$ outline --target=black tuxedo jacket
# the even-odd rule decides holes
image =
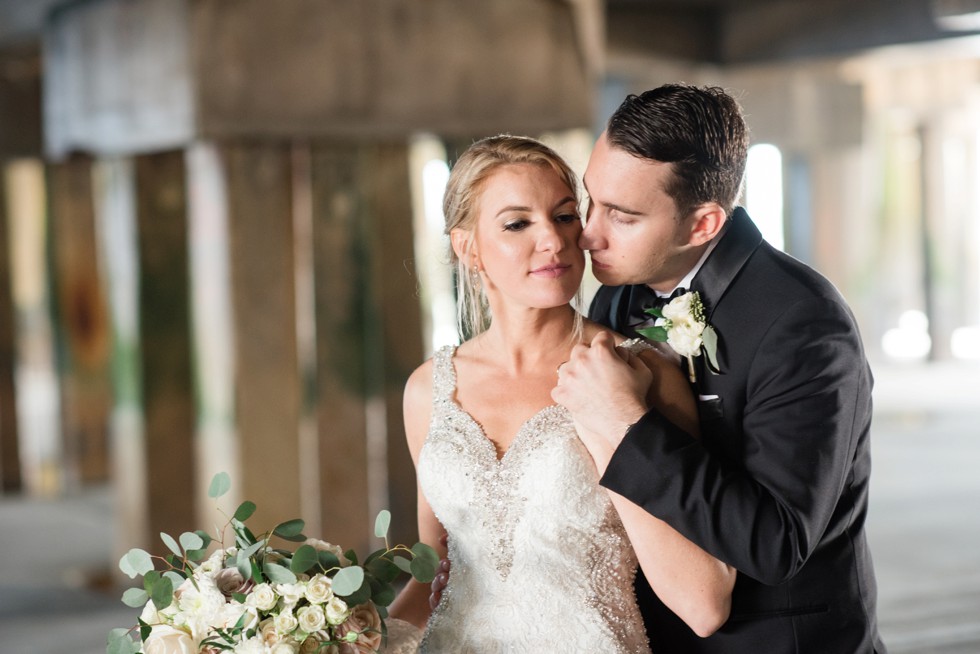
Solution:
[[[662,604],[640,579],[638,592],[653,650],[661,654],[719,653],[732,654],[831,654],[885,652],[876,627],[876,585],[865,533],[870,466],[869,445],[872,379],[854,318],[839,292],[823,276],[767,244],[744,210],[738,208],[720,242],[691,283],[705,304],[707,320],[717,331],[719,375],[707,372],[702,357],[696,358],[701,438],[697,442],[652,411],[631,428],[613,457],[600,483],[663,519],[694,542],[738,570],[730,619],[716,634],[702,640]],[[630,287],[601,287],[589,313],[593,319],[631,336],[625,322]]]

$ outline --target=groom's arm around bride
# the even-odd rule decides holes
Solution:
[[[625,100],[594,149],[584,181],[592,201],[580,244],[591,253],[595,275],[605,284],[593,302],[591,317],[628,335],[635,288],[643,286],[665,296],[679,286],[696,291],[704,306],[703,320],[718,334],[717,357],[720,375],[708,370],[704,355],[693,358],[702,436],[697,442],[652,411],[623,407],[622,394],[631,382],[631,367],[609,357],[606,348],[579,348],[564,370],[553,397],[571,410],[586,439],[601,437],[613,452],[601,483],[664,521],[710,553],[738,570],[729,621],[709,639],[699,639],[651,595],[644,606],[650,641],[659,652],[885,652],[877,632],[875,580],[864,529],[870,468],[871,377],[854,318],[838,292],[818,273],[767,244],[744,211],[734,207],[744,169],[747,135],[737,103],[722,90],[670,85]]]

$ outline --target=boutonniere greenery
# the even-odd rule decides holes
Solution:
[[[653,326],[635,330],[641,335],[653,341],[665,342],[680,356],[686,358],[689,377],[692,383],[696,381],[694,358],[704,353],[708,369],[714,374],[719,374],[720,370],[717,361],[717,335],[714,329],[705,321],[704,306],[697,291],[691,291],[677,297],[661,308],[646,309],[646,313],[658,319]]]

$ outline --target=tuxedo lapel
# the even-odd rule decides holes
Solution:
[[[748,260],[762,242],[762,235],[743,208],[737,207],[733,213],[728,229],[715,249],[709,256],[692,281],[691,288],[699,292],[708,313],[706,317],[710,323],[711,317],[731,283]]]
[[[733,213],[730,224],[715,249],[709,256],[693,279],[691,285],[692,290],[698,291],[706,310],[706,320],[710,325],[712,316],[724,295],[739,272],[762,242],[762,235],[743,208],[737,207]],[[726,353],[725,334],[717,333],[718,340],[716,355],[721,374],[724,374],[728,363]],[[698,371],[697,377],[700,381],[707,372],[707,367],[701,356],[697,362]]]

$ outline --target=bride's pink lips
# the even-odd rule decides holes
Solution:
[[[556,278],[565,274],[571,267],[569,264],[550,264],[530,271],[530,274],[541,277]]]

